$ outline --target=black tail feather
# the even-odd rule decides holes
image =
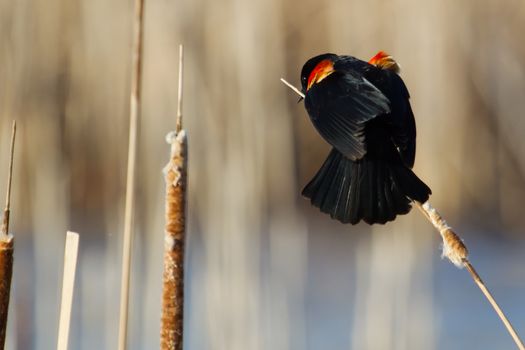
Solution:
[[[428,200],[431,190],[407,167],[400,162],[396,164],[382,160],[376,160],[364,158],[355,163],[333,148],[328,157],[319,171],[303,190],[302,194],[311,200],[312,204],[335,219],[345,223],[357,224],[361,219],[370,224],[378,223],[382,224],[395,219],[397,215],[406,214],[411,210],[411,200],[422,202]]]

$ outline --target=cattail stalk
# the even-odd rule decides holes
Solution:
[[[520,350],[525,350],[525,347],[509,320],[505,315],[471,263],[468,258],[468,250],[464,243],[456,233],[451,228],[436,210],[432,207],[428,201],[422,204],[414,201],[414,203],[439,232],[443,241],[443,257],[447,258],[455,265],[460,268],[465,267],[470,274],[476,284],[494,309],[509,333]],[[291,84],[282,78],[281,81],[304,99],[305,95]]]
[[[162,305],[161,327],[160,338],[161,350],[182,350],[183,346],[184,272],[185,229],[186,225],[185,213],[186,209],[187,163],[187,145],[186,132],[182,128],[182,83],[183,49],[181,44],[179,60],[179,93],[176,131],[168,133],[166,140],[171,146],[170,159],[163,171],[166,185],[165,214],[166,225],[164,235],[164,259]]]
[[[10,289],[12,276],[13,260],[14,239],[12,235],[8,235],[4,236],[0,237],[0,349],[4,349],[6,334],[7,323],[10,294]]]
[[[78,253],[79,237],[78,233],[67,231],[64,257],[63,283],[62,288],[61,301],[58,336],[57,350],[68,350],[68,344],[73,296],[76,269]]]
[[[13,121],[10,150],[9,170],[7,183],[6,200],[2,224],[2,228],[0,232],[0,350],[4,349],[5,344],[7,324],[11,285],[13,266],[13,261],[14,239],[13,235],[9,234],[10,206],[11,187],[14,153],[14,149],[16,133],[16,121]]]
[[[129,137],[126,192],[123,243],[121,285],[119,327],[118,350],[125,350],[127,347],[127,332],[129,297],[129,290],[131,263],[132,241],[132,229],[134,206],[135,163],[136,159],[138,121],[140,109],[142,60],[143,34],[144,0],[135,0],[135,13],[133,43],[132,62],[131,90],[130,99],[130,114]]]
[[[518,349],[525,350],[525,346],[512,325],[500,307],[471,263],[468,258],[468,251],[464,243],[461,239],[444,220],[437,210],[432,207],[428,201],[422,204],[418,202],[414,201],[414,203],[421,211],[424,215],[433,225],[440,234],[443,242],[443,257],[447,258],[455,265],[460,268],[465,267],[483,294],[489,302],[513,339]]]

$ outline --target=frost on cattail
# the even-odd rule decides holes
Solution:
[[[171,145],[171,157],[170,161],[163,170],[165,176],[167,181],[171,182],[172,186],[177,186],[181,180],[184,169],[182,169],[185,159],[186,135],[185,129],[179,132],[173,131],[168,133],[166,136],[166,142]]]
[[[461,269],[468,257],[468,250],[461,239],[451,228],[436,210],[432,207],[428,201],[421,205],[421,207],[424,211],[432,223],[441,234],[443,242],[443,249],[442,256],[447,258],[455,265]]]

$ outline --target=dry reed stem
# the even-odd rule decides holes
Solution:
[[[428,201],[423,204],[414,201],[414,203],[421,211],[424,215],[433,225],[441,235],[443,243],[443,249],[442,256],[448,258],[453,264],[459,268],[464,267],[464,261],[468,259],[468,251],[462,240],[460,238],[451,228],[436,210],[432,207]]]
[[[441,234],[443,242],[443,256],[448,258],[453,264],[460,268],[465,267],[470,274],[474,281],[491,305],[513,339],[518,349],[525,350],[525,346],[512,325],[500,307],[471,263],[468,258],[468,250],[460,238],[450,227],[437,211],[432,207],[428,201],[423,204],[414,201],[415,205],[421,210],[425,216]]]
[[[523,343],[514,329],[512,325],[501,309],[488,289],[468,259],[468,249],[460,238],[450,227],[437,211],[432,207],[428,201],[422,204],[418,202],[414,201],[414,203],[439,232],[443,241],[443,257],[447,257],[453,264],[460,268],[465,266],[473,279],[496,312],[519,349],[525,350]],[[303,93],[281,77],[281,81],[303,98],[305,97]]]
[[[161,350],[181,350],[183,345],[183,317],[184,295],[184,264],[185,230],[186,187],[187,165],[187,145],[185,129],[178,133],[174,132],[169,133],[166,138],[167,142],[171,144],[171,154],[170,161],[164,169],[166,188],[165,216],[166,222],[164,244],[164,260],[162,306],[161,329]]]
[[[135,13],[133,42],[132,65],[131,90],[130,101],[130,114],[129,137],[127,175],[123,245],[121,285],[119,327],[118,350],[125,350],[127,347],[127,332],[129,297],[129,292],[131,261],[132,241],[132,229],[134,205],[134,192],[137,133],[140,108],[141,75],[142,65],[143,29],[144,5],[144,0],[135,0]]]
[[[290,83],[283,78],[280,79],[280,80],[291,89],[295,92],[302,98],[306,97],[305,96],[300,90]]]
[[[10,155],[8,175],[7,183],[6,198],[6,202],[4,211],[4,215],[2,223],[2,229],[1,231],[4,237],[8,235],[9,229],[10,207],[11,190],[12,176],[13,164],[14,152],[14,148],[16,136],[16,121],[13,121],[12,126],[12,131],[10,149]]]
[[[61,301],[58,336],[57,350],[68,350],[68,345],[69,334],[74,287],[75,277],[78,253],[79,237],[78,233],[68,231],[66,237],[66,241],[64,255],[63,284],[62,287]]]
[[[171,145],[170,160],[163,170],[166,184],[165,215],[166,222],[164,240],[164,260],[162,306],[160,341],[162,350],[181,350],[183,346],[184,277],[185,222],[186,197],[187,159],[187,144],[185,130],[182,130],[183,48],[180,44],[179,52],[178,106],[177,110],[176,131],[169,133],[166,137],[166,141]]]
[[[16,134],[16,121],[13,121],[12,128],[10,151],[9,170],[7,182],[6,203],[2,224],[2,228],[0,232],[0,350],[4,349],[5,344],[7,324],[10,295],[10,289],[12,277],[13,263],[14,237],[8,232],[9,228],[10,210],[10,203],[12,176],[14,153],[14,149]]]
[[[184,55],[184,49],[182,43],[179,47],[179,55],[178,88],[178,100],[177,111],[176,128],[176,132],[179,133],[182,129],[182,115],[183,93],[183,77]]]

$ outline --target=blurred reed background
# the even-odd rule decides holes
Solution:
[[[525,43],[525,3],[519,0],[437,1],[396,0],[346,1],[210,0],[146,1],[142,118],[140,122],[136,219],[130,317],[130,349],[158,348],[161,292],[164,183],[161,172],[170,152],[163,136],[175,127],[178,43],[186,47],[185,126],[189,134],[190,160],[189,233],[185,346],[189,350],[284,349],[512,349],[513,343],[466,273],[439,259],[439,237],[417,211],[385,226],[344,226],[317,212],[298,193],[322,162],[329,149],[312,128],[297,97],[278,80],[282,76],[299,86],[300,67],[310,56],[329,51],[367,59],[381,49],[393,54],[403,67],[402,75],[409,88],[418,124],[418,153],[415,170],[433,189],[432,202],[463,235],[471,249],[473,261],[521,334],[525,334],[525,273],[523,201],[525,194]],[[12,230],[16,238],[14,275],[7,349],[52,349],[56,343],[63,245],[66,228],[82,234],[71,337],[71,349],[115,349],[116,341],[127,140],[132,1],[0,0],[0,166],[0,184],[5,183],[11,119],[19,121],[12,206]]]

